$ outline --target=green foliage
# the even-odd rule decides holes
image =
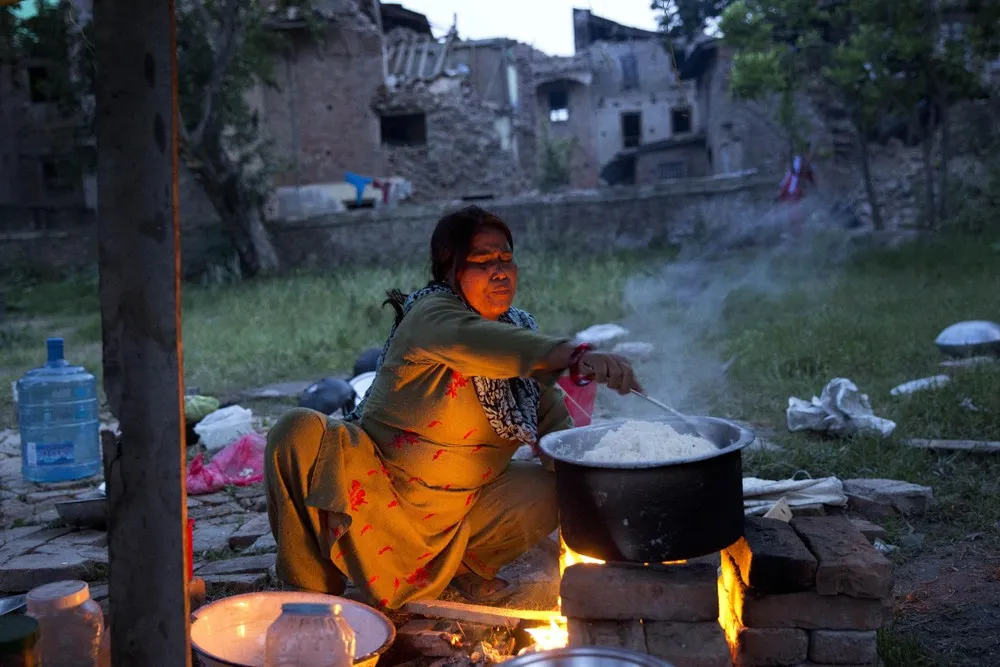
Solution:
[[[690,40],[704,33],[709,21],[720,16],[733,0],[653,0],[651,5],[652,9],[660,13],[659,23],[662,30],[672,38],[681,38]]]
[[[576,147],[575,139],[552,139],[546,132],[543,137],[541,163],[540,188],[544,191],[551,191],[570,184],[571,174],[571,161],[573,152]]]

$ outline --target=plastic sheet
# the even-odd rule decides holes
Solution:
[[[192,460],[186,477],[187,491],[189,495],[199,495],[217,492],[227,486],[249,486],[263,481],[263,469],[266,438],[254,432],[241,437],[218,452],[208,464],[204,463],[204,454],[200,454]]]
[[[874,413],[868,396],[860,392],[857,387],[851,380],[844,378],[834,378],[824,388],[820,396],[807,401],[793,397],[789,398],[786,413],[787,427],[791,432],[804,431],[826,432],[842,436],[866,433],[875,433],[887,438],[895,430],[896,424],[890,420],[877,417]]]

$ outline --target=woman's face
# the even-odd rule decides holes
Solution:
[[[510,308],[515,298],[518,275],[518,269],[513,256],[513,251],[505,235],[500,230],[490,227],[485,227],[473,236],[465,265],[456,277],[458,286],[470,306],[486,319],[496,320]]]

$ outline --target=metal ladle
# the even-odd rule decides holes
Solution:
[[[640,397],[648,402],[680,419],[697,433],[697,422],[692,418],[649,396],[632,388],[631,393]]]

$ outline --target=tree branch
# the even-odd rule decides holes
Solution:
[[[232,58],[241,48],[245,30],[243,7],[244,3],[240,0],[226,0],[222,13],[218,36],[209,42],[215,53],[210,79],[205,89],[202,100],[202,111],[196,128],[191,132],[189,140],[197,145],[201,142],[212,115],[216,99],[221,89]],[[207,29],[213,22],[202,1],[193,3]]]

